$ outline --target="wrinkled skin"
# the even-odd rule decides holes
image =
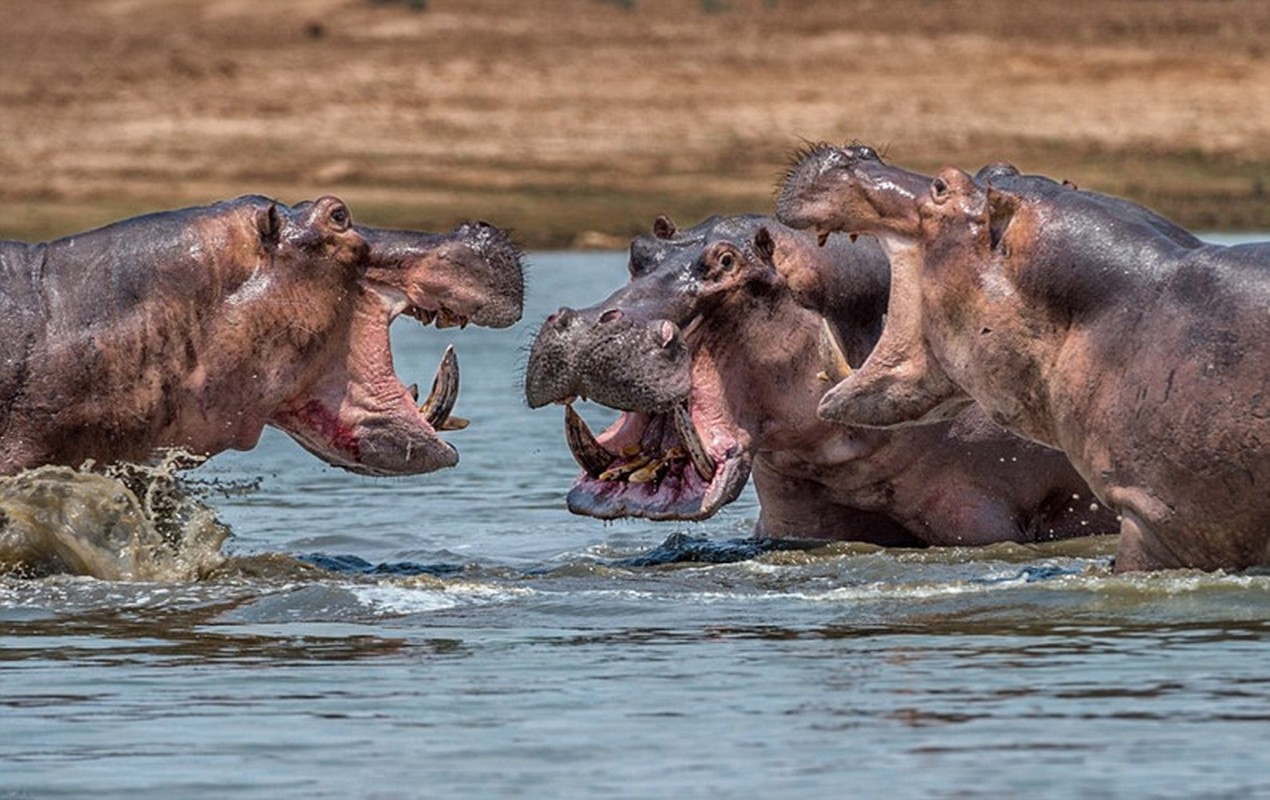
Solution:
[[[419,474],[456,464],[458,454],[436,432],[463,424],[448,417],[457,387],[457,368],[439,371],[450,392],[424,413],[393,371],[387,325],[402,312],[427,322],[505,327],[520,318],[524,281],[519,254],[500,231],[482,223],[466,224],[445,235],[383,230],[354,225],[346,204],[331,196],[289,207],[263,197],[250,196],[206,206],[139,217],[46,244],[0,243],[0,315],[7,323],[0,349],[0,472],[11,473],[37,465],[145,460],[160,448],[182,448],[196,454],[252,448],[266,424],[279,427],[325,462],[368,475]]]
[[[938,417],[937,409],[960,397],[973,397],[999,423],[1027,438],[1064,450],[1102,500],[1121,515],[1121,534],[1115,565],[1119,571],[1171,568],[1238,569],[1270,562],[1270,245],[1206,246],[1182,229],[1139,206],[998,166],[983,169],[977,179],[957,170],[943,170],[922,189],[912,174],[884,164],[868,148],[850,148],[830,170],[811,157],[792,174],[780,203],[782,217],[822,232],[875,233],[898,260],[902,291],[892,293],[891,306],[905,325],[883,333],[888,359],[872,360],[825,396],[820,413],[848,424],[885,424]],[[917,398],[889,407],[879,394]]]
[[[581,310],[561,309],[544,323],[533,346],[526,375],[526,397],[533,408],[583,395],[627,412],[593,441],[588,432],[567,435],[584,471],[568,496],[571,511],[604,518],[704,519],[735,498],[752,470],[761,505],[757,533],[767,536],[829,538],[908,546],[1030,541],[1109,531],[1114,524],[1105,510],[1091,510],[1087,489],[1061,454],[1005,434],[972,406],[947,423],[901,431],[850,429],[817,418],[816,409],[824,390],[867,356],[881,330],[888,289],[888,267],[876,245],[836,237],[823,249],[811,238],[759,215],[712,219],[684,232],[660,218],[652,236],[637,237],[631,245],[630,282],[601,303]],[[694,429],[717,472],[708,480],[689,455],[664,454],[688,449],[672,412],[677,405],[688,409]]]

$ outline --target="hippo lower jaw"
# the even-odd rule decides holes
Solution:
[[[459,390],[459,369],[453,346],[447,347],[435,375],[432,390],[422,405],[417,405],[417,388],[404,386],[395,373],[388,337],[389,324],[403,313],[427,323],[435,321],[439,327],[466,326],[467,318],[446,308],[424,309],[411,304],[402,293],[383,286],[365,287],[354,316],[346,363],[329,371],[318,384],[310,387],[269,420],[313,454],[333,465],[362,475],[379,476],[421,474],[452,466],[459,462],[456,449],[439,437],[438,431],[464,429],[468,421],[451,415]]]
[[[703,441],[686,400],[663,412],[626,412],[597,439],[566,400],[565,439],[583,471],[568,496],[567,503],[572,513],[606,519],[639,517],[656,520],[699,520],[708,518],[739,495],[750,475],[750,455],[736,438],[717,432]]]

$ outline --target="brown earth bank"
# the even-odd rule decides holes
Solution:
[[[527,247],[618,246],[662,212],[690,224],[710,213],[766,211],[791,152],[807,141],[869,142],[908,168],[932,170],[948,162],[970,169],[998,160],[1143,202],[1196,230],[1270,229],[1270,4],[1260,0],[858,0],[288,0],[6,0],[0,35],[0,237],[36,241],[134,214],[256,192],[292,202],[330,192],[344,197],[362,222],[434,230],[474,217],[514,228]]]

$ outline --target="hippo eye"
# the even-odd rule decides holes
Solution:
[[[944,179],[937,177],[933,179],[931,186],[931,193],[933,200],[939,203],[944,202],[948,197],[949,187]]]
[[[719,258],[719,263],[722,269],[729,271],[735,267],[736,263],[736,256],[729,252],[724,254]]]
[[[338,205],[331,210],[328,217],[331,224],[339,229],[346,229],[350,223],[350,215],[346,206]]]
[[[868,146],[860,146],[856,148],[857,157],[862,160],[877,160],[878,156],[875,150]]]

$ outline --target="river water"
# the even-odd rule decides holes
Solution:
[[[560,304],[593,304],[625,279],[622,253],[533,255],[525,320],[511,331],[435,331],[400,321],[393,334],[399,374],[426,387],[445,343],[455,342],[463,371],[457,412],[474,424],[448,436],[462,451],[459,468],[413,479],[368,479],[329,469],[272,431],[249,453],[221,454],[192,475],[233,535],[224,546],[230,560],[207,581],[118,582],[66,577],[0,581],[0,797],[194,798],[503,797],[1270,797],[1270,574],[1110,576],[1111,538],[972,550],[890,551],[848,546],[762,552],[745,540],[757,512],[752,491],[705,523],[601,522],[569,515],[563,498],[577,471],[563,441],[561,409],[527,410],[519,394],[524,353],[541,318]],[[602,409],[580,406],[596,430],[612,417]]]

